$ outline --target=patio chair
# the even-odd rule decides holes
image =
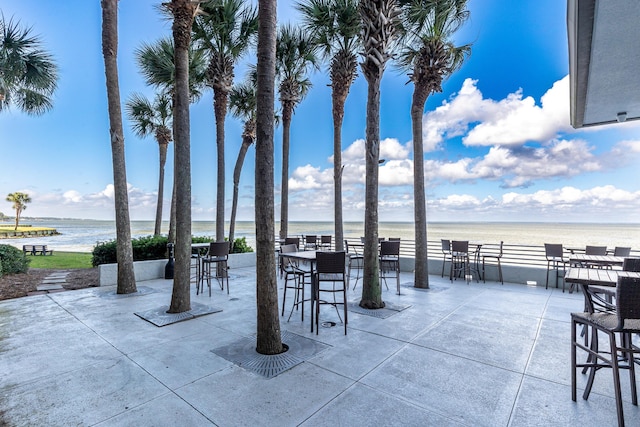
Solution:
[[[606,255],[607,253],[607,247],[605,246],[593,246],[587,245],[585,249],[585,255]]]
[[[631,388],[631,400],[633,405],[637,405],[637,395],[635,375],[635,354],[640,354],[640,349],[634,347],[632,341],[633,335],[640,332],[640,278],[619,277],[616,289],[615,311],[603,312],[592,312],[572,313],[571,350],[571,376],[572,400],[576,402],[577,388],[577,368],[585,367],[589,369],[589,375],[582,399],[588,399],[597,371],[603,368],[611,368],[612,370],[618,422],[619,426],[625,426],[619,369],[628,369]],[[586,345],[578,342],[576,330],[579,325],[592,328],[595,332],[590,345]],[[598,346],[597,332],[603,332],[608,336],[609,344],[609,350],[600,351]],[[586,362],[581,364],[576,363],[576,352],[578,348],[586,352],[589,356]],[[590,298],[590,294],[585,290],[585,298]]]
[[[339,319],[344,325],[344,334],[347,335],[347,306],[346,287],[347,285],[345,272],[346,254],[343,250],[339,252],[318,252],[316,256],[316,270],[313,281],[314,295],[312,299],[312,313],[315,304],[315,319],[316,335],[319,330],[320,305],[330,305],[335,308]],[[343,306],[344,321],[343,321],[338,308],[338,304]],[[336,294],[342,294],[342,300],[336,300]],[[327,299],[323,299],[323,294],[328,294]]]
[[[322,250],[326,250],[330,251],[332,247],[332,236],[330,235],[321,235],[320,242],[320,249]]]
[[[304,250],[316,250],[317,248],[317,236],[315,235],[306,235],[305,237],[305,241]]]
[[[623,262],[622,271],[640,272],[640,258],[625,258]]]
[[[443,254],[443,261],[442,268],[441,277],[444,277],[444,273],[445,267],[447,260],[452,261],[451,243],[450,240],[445,239],[441,239],[441,250]]]
[[[630,257],[631,247],[620,247],[616,246],[614,250],[613,256],[622,257]]]
[[[384,280],[386,286],[388,290],[386,279],[388,277],[390,272],[395,276],[397,284],[397,294],[400,295],[400,285],[399,276],[400,270],[399,263],[400,243],[399,239],[394,241],[380,241],[380,255],[379,259],[380,265],[380,278]]]
[[[452,258],[450,273],[450,280],[452,281],[459,276],[463,277],[469,284],[471,272],[470,269],[469,246],[469,241],[454,241],[451,242]]]
[[[568,261],[564,259],[563,254],[564,253],[562,244],[551,244],[545,243],[545,256],[547,261],[547,265],[546,282],[545,289],[548,289],[549,273],[553,269],[556,273],[556,288],[558,288],[558,278],[564,277],[564,272],[566,268]],[[563,278],[563,294],[565,291],[565,283]],[[560,267],[562,267],[563,272],[560,276]],[[570,291],[572,291],[573,285],[572,284]]]
[[[207,254],[201,259],[203,280],[206,276],[207,283],[209,290],[209,296],[211,296],[211,281],[212,277],[218,280],[222,291],[224,288],[225,279],[227,286],[227,294],[229,294],[228,267],[229,241],[223,242],[211,242]],[[215,276],[213,276],[211,268],[215,263]]]
[[[298,237],[286,237],[285,240],[284,244],[287,245],[291,244],[295,244],[297,250],[301,249],[300,248],[300,238]]]
[[[357,283],[360,278],[360,271],[363,270],[363,262],[364,258],[363,254],[358,252],[357,247],[352,245],[350,250],[350,248],[347,240],[345,238],[344,242],[344,246],[347,253],[348,260],[347,283],[347,288],[349,288],[350,284],[351,273],[352,269],[356,269],[356,277],[353,289],[355,290]]]
[[[302,305],[301,316],[301,320],[304,320],[304,297],[305,277],[310,275],[310,271],[299,268],[298,263],[291,259],[284,256],[280,256],[285,281],[282,302],[282,311],[281,316],[284,316],[285,307],[287,296],[287,289],[291,289],[294,291],[293,302],[288,320],[289,321],[294,309],[298,309],[299,305]],[[297,252],[297,247],[293,244],[281,246],[281,253],[283,254]],[[289,284],[291,280],[293,284]]]
[[[503,284],[504,284],[503,280],[503,276],[501,266],[501,259],[503,255],[503,241],[500,241],[499,252],[491,252],[481,255],[482,259],[482,272],[483,282],[487,283],[486,282],[485,277],[485,264],[486,260],[494,260],[497,262],[498,274],[498,280]]]

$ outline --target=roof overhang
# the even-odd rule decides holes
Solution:
[[[576,128],[640,119],[640,8],[637,0],[567,0],[567,20],[569,55],[570,87],[570,113],[571,125]]]

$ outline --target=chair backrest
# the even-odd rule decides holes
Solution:
[[[321,238],[321,244],[331,244],[332,240],[332,235],[322,235]]]
[[[631,248],[632,247],[620,247],[616,246],[614,250],[614,256],[622,257],[626,257],[630,256]]]
[[[468,250],[469,242],[467,241],[457,241],[455,240],[451,242],[452,252],[457,253],[468,253],[469,249]]]
[[[623,268],[622,266],[623,271],[640,272],[640,258],[625,258],[623,262]]]
[[[305,244],[315,244],[317,240],[317,236],[315,235],[306,235],[305,238]]]
[[[287,244],[280,246],[281,253],[287,253],[296,252],[298,251],[298,247],[294,244]]]
[[[208,256],[215,257],[227,257],[229,253],[229,241],[223,242],[210,242]]]
[[[607,250],[606,246],[591,246],[587,245],[585,249],[585,254],[588,255],[606,255]]]
[[[546,258],[562,258],[563,256],[563,245],[561,244],[550,244],[546,243],[544,244],[545,248],[545,254]]]
[[[316,257],[316,272],[320,274],[330,273],[337,274],[345,274],[345,267],[346,263],[345,259],[346,255],[344,251],[340,251],[338,252],[317,252]]]
[[[388,240],[391,241],[401,241],[401,238],[399,237],[389,237]]]
[[[300,238],[298,237],[289,237],[285,238],[285,245],[294,244],[295,244],[296,248],[299,248],[300,244]]]
[[[442,252],[445,253],[450,253],[451,251],[451,244],[450,240],[446,239],[441,239]]]
[[[399,256],[400,248],[400,241],[380,241],[380,256]]]
[[[616,310],[619,322],[618,325],[617,330],[621,330],[625,329],[637,332],[640,331],[637,321],[634,327],[626,325],[625,326],[626,320],[640,320],[640,278],[628,277],[619,277],[616,289]]]

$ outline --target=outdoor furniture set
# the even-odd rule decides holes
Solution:
[[[503,254],[503,248],[504,242],[501,241],[499,245],[484,245],[481,243],[471,243],[468,241],[464,241],[441,239],[441,250],[443,254],[443,261],[441,277],[444,277],[444,273],[446,262],[450,262],[450,280],[452,281],[458,277],[464,277],[468,284],[473,277],[474,272],[477,276],[477,282],[481,279],[486,283],[486,266],[495,264],[498,270],[498,280],[503,284],[503,279],[501,261]],[[469,249],[471,245],[474,249]]]
[[[216,278],[222,291],[226,282],[227,295],[229,294],[228,257],[230,249],[229,241],[224,242],[192,243],[191,267],[192,271],[191,279],[196,281],[196,285],[197,295],[204,292],[204,285],[205,279],[209,290],[209,295],[211,298],[211,280]],[[212,273],[212,267],[216,268]]]
[[[36,255],[53,255],[53,250],[51,250],[47,249],[47,245],[23,245],[23,249],[22,249],[24,254],[27,255],[27,254],[35,256]]]
[[[622,270],[615,270],[607,268],[595,268],[589,263],[570,267],[565,276],[565,282],[581,286],[585,300],[584,312],[571,313],[572,328],[571,333],[571,376],[572,400],[576,402],[577,392],[577,369],[582,367],[582,374],[588,374],[587,384],[583,393],[583,399],[588,399],[597,371],[603,368],[608,368],[612,370],[618,425],[625,426],[624,420],[620,374],[620,369],[628,369],[632,404],[637,405],[637,395],[635,375],[635,365],[640,362],[635,356],[640,350],[633,342],[633,337],[640,332],[640,258],[623,258]],[[605,334],[608,339],[608,348],[600,349],[598,332]],[[587,359],[582,363],[577,363],[577,349],[587,352]],[[578,339],[577,328],[582,328],[582,339]]]

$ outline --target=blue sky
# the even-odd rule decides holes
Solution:
[[[472,53],[462,68],[444,83],[443,92],[429,97],[424,116],[426,183],[429,221],[543,221],[640,222],[640,190],[637,177],[640,149],[640,129],[637,121],[577,131],[569,126],[568,50],[566,36],[566,3],[562,1],[510,2],[495,0],[470,0],[471,19],[457,35],[459,43],[473,43]],[[51,113],[30,118],[15,109],[0,113],[0,211],[11,216],[12,208],[3,196],[14,191],[28,192],[33,200],[23,215],[103,219],[114,219],[111,158],[101,42],[101,13],[99,1],[75,0],[59,1],[23,0],[19,2],[4,2],[0,7],[6,19],[14,16],[40,36],[58,63],[61,77]],[[291,127],[289,220],[333,220],[332,126],[329,81],[325,67],[310,76],[314,87],[296,110]],[[379,213],[381,221],[413,221],[413,207],[410,102],[413,88],[404,73],[391,64],[386,70],[381,88],[381,157],[387,160],[380,168]],[[154,96],[136,69],[133,53],[143,42],[150,43],[171,34],[170,24],[158,14],[155,1],[120,0],[120,44],[119,57],[121,97],[124,102],[133,91]],[[215,131],[211,91],[191,108],[191,122],[193,219],[215,220],[216,176]],[[362,76],[358,76],[347,101],[343,132],[344,194],[344,220],[362,221],[364,214],[364,140],[367,84]],[[158,147],[152,138],[141,139],[133,135],[125,117],[125,140],[131,219],[154,219],[158,174]],[[226,220],[231,209],[232,172],[241,142],[242,122],[228,116],[226,123]],[[239,220],[253,220],[254,148],[246,156],[240,188]],[[275,144],[276,215],[279,219],[282,129],[277,127]],[[299,19],[290,2],[279,1],[279,22],[295,22]],[[167,166],[167,188],[172,177],[173,157],[171,149]],[[236,69],[236,82],[244,78],[244,64]],[[168,216],[170,192],[165,192],[165,220]],[[251,53],[243,61],[255,61]]]

